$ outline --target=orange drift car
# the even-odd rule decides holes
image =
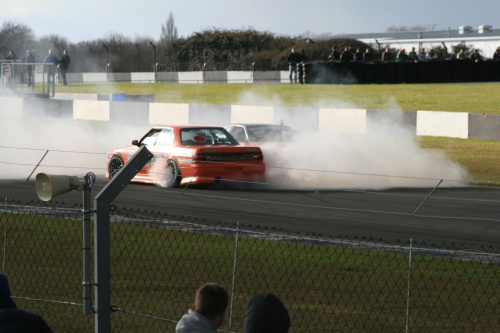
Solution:
[[[131,181],[135,182],[151,183],[166,187],[176,187],[180,185],[210,183],[221,181],[227,181],[260,182],[264,181],[265,167],[262,151],[259,147],[240,146],[237,140],[222,127],[198,126],[166,126],[153,128],[138,141],[134,139],[131,146],[115,149],[108,152],[106,178],[111,179],[135,153],[141,146],[147,146],[148,150],[154,155],[147,165],[142,168]]]

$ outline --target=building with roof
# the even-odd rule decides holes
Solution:
[[[370,45],[381,51],[387,46],[393,49],[410,49],[414,46],[416,50],[423,48],[427,50],[439,46],[444,47],[451,54],[451,47],[457,45],[462,44],[480,50],[481,55],[487,59],[491,59],[495,51],[500,45],[500,28],[494,28],[490,25],[482,25],[475,29],[470,26],[462,26],[458,29],[454,29],[430,31],[416,31],[394,32],[379,33],[349,34],[335,35],[334,38],[350,38],[358,40]]]

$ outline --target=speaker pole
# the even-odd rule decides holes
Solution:
[[[90,233],[91,209],[91,188],[95,181],[95,175],[92,173],[88,173],[84,178],[85,183],[83,189],[84,189],[83,194],[83,249],[83,304],[84,315],[92,314],[91,291],[92,286],[91,281],[91,274],[90,265],[91,261],[90,248],[91,231]]]
[[[144,145],[131,158],[115,175],[94,198],[94,207],[96,210],[94,228],[94,251],[95,301],[96,306],[95,313],[95,333],[107,333],[111,332],[111,304],[110,295],[111,291],[110,252],[110,211],[109,206],[118,195],[135,176],[148,162],[154,156]]]

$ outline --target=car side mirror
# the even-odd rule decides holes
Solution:
[[[132,145],[139,146],[140,146],[138,140],[133,140],[132,143]]]

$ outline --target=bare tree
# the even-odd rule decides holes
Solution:
[[[27,49],[32,48],[34,41],[34,35],[32,29],[27,26],[23,24],[10,21],[5,21],[0,29],[0,58],[7,54],[10,50],[14,50],[15,54],[22,55]]]
[[[162,24],[161,41],[166,44],[170,44],[174,42],[178,39],[178,35],[177,28],[175,25],[175,20],[173,15],[171,11],[164,26]]]
[[[38,55],[44,57],[47,55],[48,50],[52,49],[56,57],[60,57],[63,53],[63,50],[68,48],[69,44],[66,38],[55,34],[44,36],[39,38],[37,50]]]

